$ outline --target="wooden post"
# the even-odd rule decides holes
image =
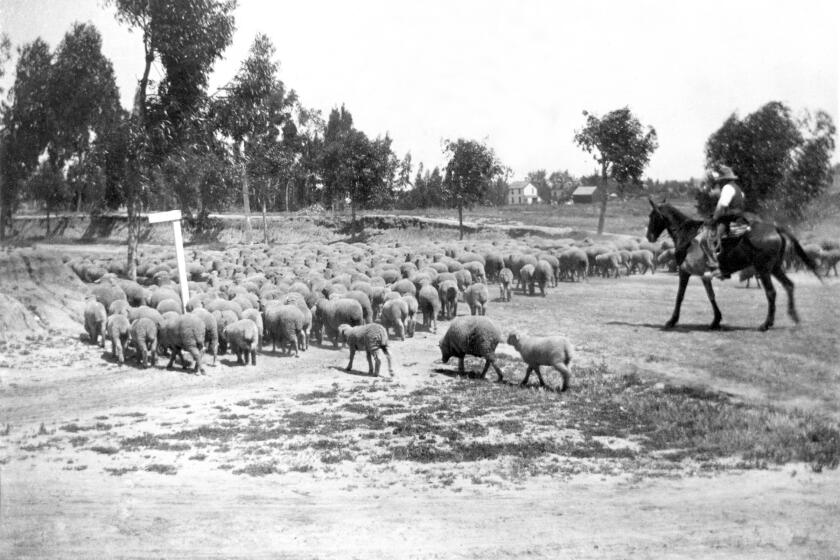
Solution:
[[[180,209],[171,211],[149,214],[148,218],[150,224],[158,223],[171,222],[173,227],[174,240],[179,273],[179,280],[182,303],[182,311],[186,313],[186,306],[189,299],[189,293],[183,244],[181,225],[182,216]]]

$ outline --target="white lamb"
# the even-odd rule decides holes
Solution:
[[[532,370],[536,372],[541,386],[546,386],[540,371],[540,366],[551,366],[561,373],[563,382],[560,392],[568,389],[571,372],[570,364],[573,352],[572,344],[563,336],[530,336],[514,332],[508,336],[507,343],[517,350],[527,365],[526,373],[521,385],[527,385]]]

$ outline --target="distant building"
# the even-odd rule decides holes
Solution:
[[[541,201],[536,187],[531,183],[527,181],[516,181],[509,185],[508,197],[507,201],[509,205],[533,204]]]
[[[601,189],[597,186],[579,186],[572,194],[572,199],[575,204],[584,203],[592,203],[600,200]]]

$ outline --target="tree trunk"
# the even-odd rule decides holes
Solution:
[[[252,231],[250,219],[249,181],[247,171],[247,167],[243,154],[242,163],[242,186],[243,206],[243,210],[245,217],[245,243],[250,244],[252,239]]]
[[[607,164],[602,162],[602,187],[600,211],[598,223],[597,234],[602,234],[604,230],[605,216],[607,205],[608,193],[607,170]]]
[[[462,203],[459,202],[458,208],[459,222],[459,231],[460,237],[458,238],[462,241],[464,237],[463,220],[463,208]]]
[[[262,217],[263,223],[264,242],[267,246],[269,242],[268,230],[267,225],[267,210],[265,197],[263,197],[262,202]]]
[[[137,253],[138,239],[137,212],[136,203],[132,196],[127,200],[126,204],[128,224],[127,225],[127,264],[126,273],[129,279],[136,282],[137,276],[136,257]]]
[[[351,199],[351,241],[356,241],[356,208],[355,201]]]
[[[49,239],[50,233],[50,207],[48,203],[46,206],[46,233],[45,237]]]
[[[290,185],[292,181],[290,178],[286,183],[285,190],[285,209],[287,213],[291,213],[290,206],[290,202],[289,198],[290,194]]]

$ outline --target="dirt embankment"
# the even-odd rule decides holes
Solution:
[[[34,335],[57,333],[76,335],[82,331],[84,299],[89,290],[57,253],[39,250],[23,249],[0,253],[0,341]]]

